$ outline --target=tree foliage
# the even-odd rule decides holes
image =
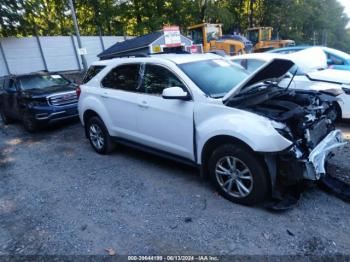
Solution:
[[[225,33],[239,32],[244,33],[249,26],[251,17],[255,26],[273,26],[275,36],[286,39],[293,39],[299,44],[326,44],[343,50],[350,51],[350,33],[345,29],[350,19],[344,14],[344,8],[335,0],[201,0],[74,0],[80,29],[82,35],[140,35],[160,29],[167,24],[177,24],[184,30],[187,26],[202,22],[222,23]],[[58,35],[69,35],[74,32],[68,0],[1,0],[0,9],[0,36]]]

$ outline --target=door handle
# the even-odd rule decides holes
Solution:
[[[141,101],[138,105],[143,108],[148,108],[148,104],[147,101]]]
[[[108,98],[108,94],[109,93],[105,92],[99,96],[103,97],[101,98]]]

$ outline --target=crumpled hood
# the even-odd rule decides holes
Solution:
[[[300,70],[306,73],[311,72],[316,70],[325,69],[328,67],[327,62],[327,57],[324,51],[319,47],[312,47],[304,50],[289,54],[283,55],[283,57],[292,61],[297,65]]]
[[[284,55],[284,57],[293,61],[297,65],[299,69],[307,75],[311,80],[316,81],[320,81],[341,84],[350,84],[350,72],[341,70],[328,69],[327,61],[327,57],[324,51],[319,47],[312,47],[295,53]]]
[[[341,84],[345,84],[349,85],[350,83],[350,72],[348,71],[342,70],[327,69],[323,70],[310,72],[307,75],[311,80],[316,81],[321,81],[334,83]]]
[[[225,103],[230,100],[230,98],[238,94],[243,90],[248,87],[263,81],[272,80],[277,80],[283,77],[294,65],[294,64],[291,60],[275,58],[265,64],[258,70],[240,83],[236,86],[229,92],[223,97],[223,102]]]

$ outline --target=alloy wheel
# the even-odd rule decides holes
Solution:
[[[102,149],[104,146],[104,142],[105,142],[103,133],[101,129],[98,125],[94,124],[92,124],[89,129],[89,133],[90,139],[94,147],[98,150],[102,150]]]
[[[253,178],[252,174],[250,170],[244,162],[237,158],[232,156],[227,156],[220,158],[217,162],[215,170],[216,179],[223,190],[228,194],[234,197],[239,198],[243,198],[247,196],[252,192],[253,188]]]

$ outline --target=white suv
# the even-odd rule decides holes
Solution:
[[[168,54],[147,57],[119,58],[95,62],[88,71],[82,84],[77,90],[79,97],[79,111],[81,122],[85,127],[86,135],[95,151],[101,154],[105,154],[111,151],[115,142],[124,143],[167,157],[198,166],[203,174],[209,175],[219,192],[225,197],[234,202],[251,205],[261,201],[267,196],[287,184],[299,183],[305,179],[318,180],[325,172],[325,162],[333,149],[343,145],[342,135],[340,131],[335,129],[332,121],[329,117],[334,109],[334,98],[312,91],[297,91],[278,87],[277,82],[294,64],[290,61],[278,59],[271,61],[250,77],[243,68],[215,55],[208,54],[198,55],[172,55]]]

